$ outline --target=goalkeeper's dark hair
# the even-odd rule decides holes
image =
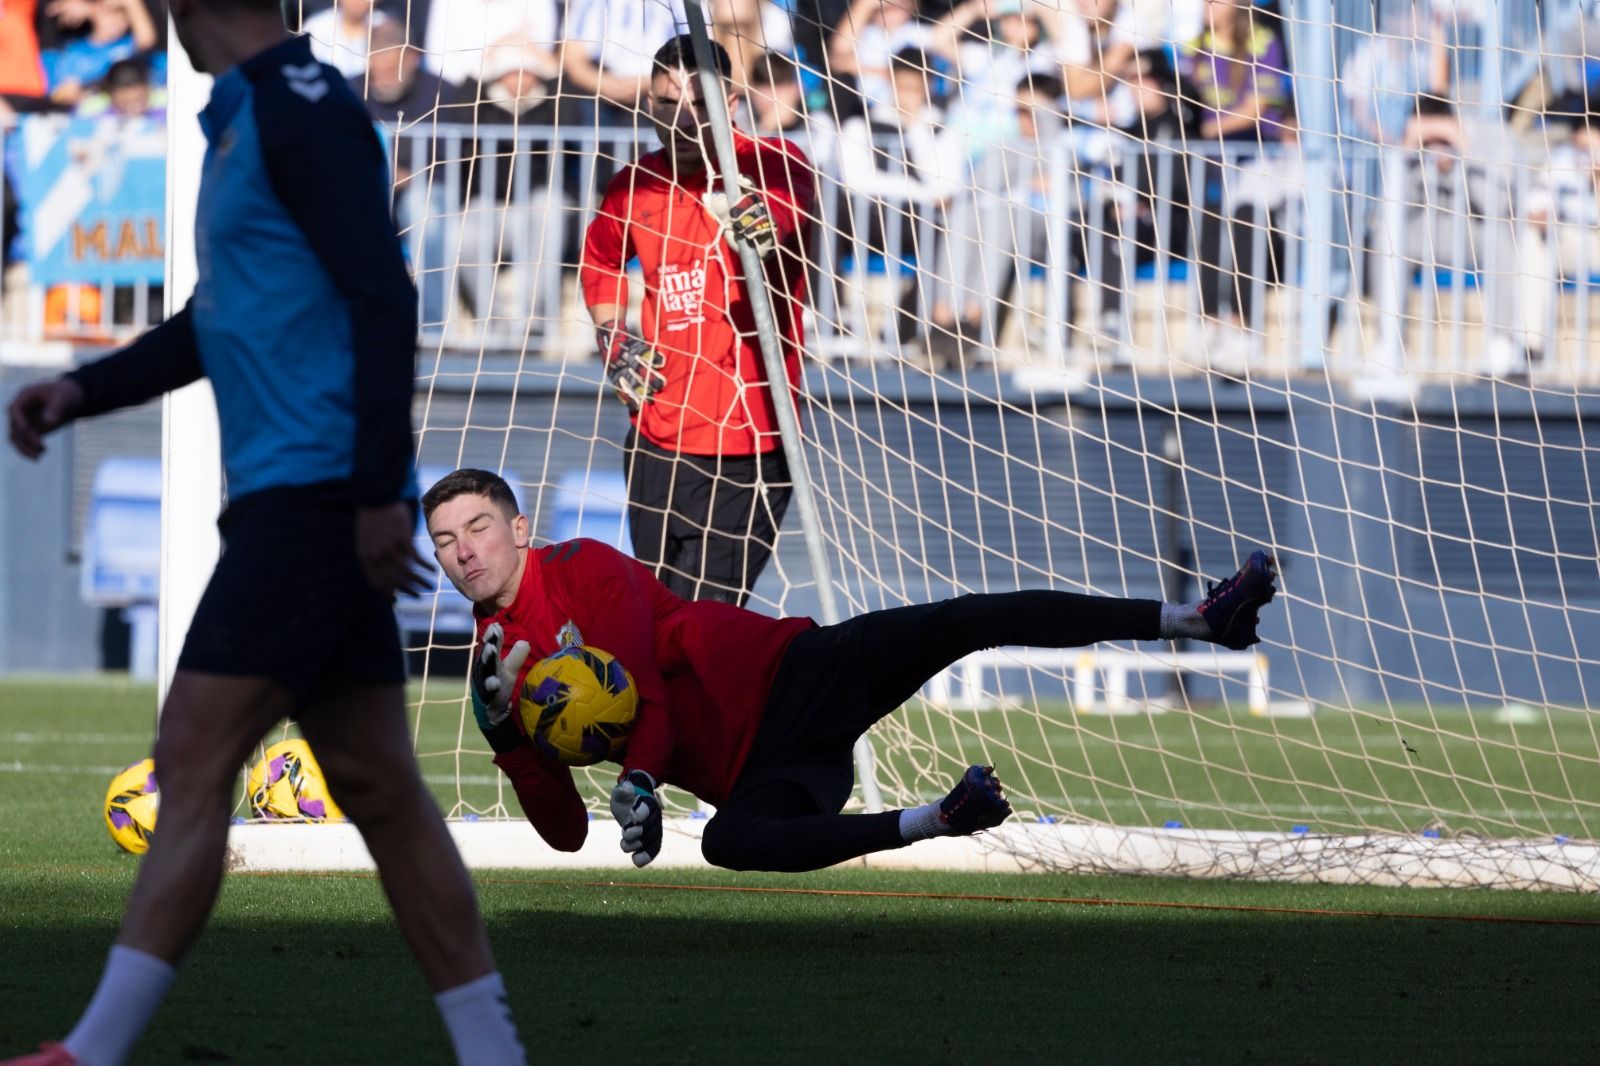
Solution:
[[[688,34],[681,34],[670,39],[658,49],[653,58],[653,73],[669,72],[680,69],[689,72],[699,72],[701,66],[692,45],[692,37]],[[732,78],[732,61],[722,45],[713,40],[708,42],[716,69],[723,79]]]
[[[508,483],[498,475],[490,471],[473,468],[461,468],[445,476],[434,483],[422,497],[423,516],[425,523],[437,508],[458,497],[466,495],[482,495],[497,505],[508,520],[519,514],[517,503]]]

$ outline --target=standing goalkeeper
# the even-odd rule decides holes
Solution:
[[[715,167],[707,108],[688,35],[669,40],[656,52],[647,105],[663,146],[614,176],[585,238],[581,282],[611,386],[633,419],[624,454],[634,555],[682,597],[743,604],[770,556],[791,493],[774,404],[757,338],[750,293],[733,241],[749,242],[761,255],[769,294],[791,389],[799,387],[805,251],[815,181],[810,164],[791,143],[732,132],[743,198],[729,206]],[[645,280],[641,329],[633,333],[624,323],[629,298],[624,264],[637,257]],[[727,53],[712,43],[731,112],[734,104]]]
[[[161,795],[159,829],[141,866],[104,974],[85,1013],[62,1045],[49,1045],[26,1062],[113,1064],[123,1062],[172,984],[176,966],[201,932],[220,885],[235,775],[265,731],[293,715],[315,751],[334,797],[365,838],[400,926],[433,990],[460,1062],[501,1064],[525,1061],[465,869],[419,772],[406,731],[403,660],[391,597],[418,584],[410,411],[414,384],[416,298],[389,215],[386,161],[371,122],[337,71],[312,59],[308,38],[287,35],[277,0],[169,0],[177,35],[198,70],[217,74],[201,123],[208,142],[194,228],[200,280],[186,308],[121,351],[58,379],[22,389],[9,407],[9,438],[26,457],[39,456],[45,435],[72,421],[148,400],[206,376],[215,388],[229,500],[220,522],[225,547],[191,625],[162,713],[154,757]]]

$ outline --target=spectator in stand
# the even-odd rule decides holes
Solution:
[[[369,38],[374,28],[388,21],[384,12],[374,10],[374,0],[337,0],[333,7],[306,18],[301,26],[301,32],[311,38],[311,54],[319,61],[333,65],[346,79],[355,78],[365,72],[369,50]]]
[[[448,122],[470,122],[472,118],[464,93],[424,66],[422,49],[407,43],[404,29],[397,20],[390,19],[374,24],[370,38],[370,50],[363,70],[350,78],[352,89],[365,100],[368,112],[378,121],[401,132],[419,123]],[[421,170],[426,164],[402,158],[399,165],[413,171]]]
[[[460,224],[460,205],[449,205],[444,175],[434,166],[440,146],[433,128],[439,123],[472,123],[474,116],[473,106],[462,90],[422,67],[422,50],[407,43],[401,22],[391,18],[373,26],[365,72],[350,79],[352,89],[365,99],[368,112],[392,134],[395,163],[395,211],[421,301],[421,326],[424,330],[443,328],[449,313],[454,290],[456,242]]]
[[[1448,217],[1461,214],[1460,197],[1470,186],[1449,176],[1465,148],[1465,135],[1451,96],[1451,61],[1447,28],[1437,5],[1420,0],[1415,6],[1384,6],[1372,31],[1358,36],[1356,44],[1338,68],[1337,84],[1344,101],[1347,135],[1370,151],[1351,151],[1352,158],[1366,168],[1366,180],[1358,186],[1372,192],[1351,198],[1354,229],[1365,236],[1355,297],[1377,307],[1380,329],[1370,354],[1395,367],[1403,362],[1403,305],[1407,300],[1415,261],[1451,257],[1455,227],[1446,224],[1446,234],[1430,233],[1428,208]],[[1332,315],[1357,329],[1356,299],[1335,302]]]
[[[1170,64],[1154,39],[1143,34],[1133,17],[1133,8],[1119,0],[1077,0],[1074,10],[1063,12],[1050,23],[1063,62],[1076,165],[1086,175],[1080,211],[1082,240],[1074,242],[1087,276],[1096,280],[1096,300],[1088,321],[1093,346],[1120,353],[1129,331],[1122,319],[1127,259],[1155,246],[1159,235],[1171,248],[1172,233],[1157,235],[1155,200],[1158,168],[1152,141],[1175,139],[1179,132]],[[1174,158],[1165,169],[1168,186],[1162,190],[1174,212],[1181,211],[1187,195],[1183,162]]]
[[[43,54],[49,97],[56,103],[65,106],[75,106],[91,85],[103,78],[114,62],[154,48],[160,40],[155,24],[142,0],[53,0],[45,9],[45,14],[67,28],[87,27],[87,33]]]
[[[166,104],[165,90],[151,86],[149,64],[142,58],[136,57],[115,62],[96,90],[83,97],[74,112],[77,117],[95,117],[108,116],[126,119],[141,118],[164,120]]]
[[[918,0],[855,0],[833,31],[828,56],[831,73],[834,78],[854,77],[865,110],[895,107],[892,70],[892,57],[907,49],[923,49],[928,45],[930,28],[918,19]],[[856,113],[855,107],[842,107],[841,118]]]
[[[1339,68],[1337,84],[1346,104],[1350,134],[1374,146],[1446,151],[1437,161],[1448,170],[1449,156],[1460,153],[1464,143],[1460,120],[1450,99],[1451,59],[1440,9],[1426,0],[1418,0],[1414,5],[1386,7],[1373,33],[1361,35]]]
[[[949,281],[938,287],[931,314],[936,344],[954,362],[964,362],[970,350],[982,343],[985,315],[994,307],[1004,268],[996,243],[1006,238],[985,228],[985,203],[1002,174],[994,149],[1014,141],[1019,131],[1015,87],[1031,74],[1058,78],[1062,67],[1050,41],[1045,37],[1037,5],[1028,0],[964,0],[931,28],[927,48],[950,71],[946,126],[963,141],[974,174],[952,195],[940,271]]]
[[[5,0],[0,5],[0,121],[10,109],[6,97],[16,97],[32,100],[46,97],[47,85],[35,23],[37,0]]]
[[[808,113],[799,71],[794,62],[782,55],[769,54],[759,58],[751,70],[745,98],[753,131],[760,136],[782,136],[799,145],[819,172],[830,173],[835,163],[837,133],[830,116],[824,113]]]
[[[1052,261],[1049,245],[1055,215],[1065,208],[1059,201],[1059,191],[1074,184],[1074,179],[1061,174],[1063,158],[1056,150],[1066,135],[1064,116],[1066,88],[1061,78],[1051,74],[1026,74],[1014,88],[1016,134],[995,150],[989,171],[984,175],[985,196],[1003,206],[995,232],[985,234],[985,243],[998,262],[996,268],[994,337],[1002,336],[1011,313],[1020,309],[1026,316],[1027,301],[1020,296],[1013,302],[1012,291],[1025,292],[1030,276],[1041,272],[1048,286],[1065,282],[1065,264]],[[1043,323],[1024,318],[1023,339],[1031,349],[1047,345],[1036,327],[1059,328],[1049,320],[1063,312],[1048,305]]]
[[[561,54],[565,76],[563,92],[573,93],[588,104],[586,118],[603,125],[636,128],[649,123],[641,108],[651,80],[653,58],[658,48],[686,28],[681,0],[570,0]]]
[[[919,49],[904,49],[890,60],[892,105],[874,105],[866,115],[848,118],[840,128],[839,165],[844,185],[853,198],[849,231],[862,237],[869,250],[884,257],[889,270],[903,276],[895,319],[896,337],[902,348],[920,340],[935,363],[947,362],[958,356],[950,330],[928,331],[934,295],[935,268],[948,235],[947,210],[952,198],[968,181],[965,146],[960,137],[949,131],[931,97],[932,72],[927,54]],[[863,198],[868,217],[860,217]]]
[[[1516,235],[1519,261],[1522,362],[1501,369],[1505,376],[1525,375],[1552,354],[1550,322],[1554,302],[1564,286],[1573,285],[1584,300],[1600,272],[1600,98],[1591,95],[1562,138],[1565,116],[1546,115],[1551,143],[1548,162],[1536,175],[1522,212],[1525,225]],[[1562,333],[1558,321],[1556,335]]]
[[[1271,15],[1252,7],[1248,0],[1207,0],[1208,29],[1191,44],[1180,65],[1180,90],[1197,110],[1196,138],[1206,152],[1202,166],[1198,271],[1205,329],[1198,349],[1214,370],[1239,372],[1253,347],[1247,331],[1252,322],[1258,278],[1256,259],[1258,221],[1268,228],[1267,256],[1275,261],[1271,225],[1271,204],[1264,192],[1271,184],[1271,167],[1284,162],[1270,156],[1270,147],[1293,139],[1285,51]],[[1249,195],[1251,189],[1263,189],[1263,196]],[[1239,166],[1242,156],[1251,169]],[[1233,270],[1223,269],[1231,257]]]
[[[485,51],[483,80],[474,113],[478,132],[474,156],[462,174],[463,190],[469,197],[458,244],[463,293],[476,317],[502,331],[512,330],[518,335],[555,330],[559,316],[559,276],[569,202],[553,165],[559,148],[538,130],[556,124],[558,102],[541,73],[548,53],[540,46],[515,47],[502,43]]]
[[[498,48],[515,49],[520,63],[553,91],[561,66],[558,26],[559,15],[555,0],[433,0],[427,19],[424,67],[446,81],[463,86],[492,80],[487,69],[505,66],[491,54]]]
[[[742,92],[748,85],[757,62],[768,53],[784,55],[791,54],[794,48],[793,24],[789,12],[771,0],[711,0],[707,13],[710,20],[711,35],[729,54],[733,65],[735,86]]]

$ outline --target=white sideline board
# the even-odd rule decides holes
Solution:
[[[1166,875],[1218,879],[1259,879],[1298,883],[1367,884],[1401,887],[1492,887],[1527,890],[1600,891],[1600,845],[1574,843],[1444,839],[1400,834],[1354,836],[1071,825],[1037,823],[1007,825],[977,836],[928,840],[841,864],[841,868]],[[576,869],[616,870],[648,881],[651,870],[708,868],[699,846],[706,818],[667,819],[662,852],[649,867],[636,872],[630,857],[620,851],[615,826],[606,818],[595,818],[583,848],[571,854],[552,850],[524,820],[448,821],[452,835],[469,868],[535,870]],[[374,867],[357,831],[351,824],[257,823],[231,826],[227,863],[229,871],[256,872],[301,870],[364,871]]]

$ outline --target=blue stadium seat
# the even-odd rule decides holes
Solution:
[[[155,602],[159,591],[161,528],[161,462],[159,458],[112,457],[103,461],[95,473],[85,522],[80,583],[83,600],[95,606],[127,606],[137,602]]]
[[[160,458],[110,457],[101,463],[94,476],[85,520],[79,590],[85,602],[98,607],[121,608],[130,627],[130,673],[140,679],[154,679],[157,671],[158,602],[160,583],[162,468]]]
[[[557,485],[553,518],[549,540],[562,541],[582,536],[605,542],[625,553],[632,554],[627,518],[627,494],[625,480],[621,473],[575,470],[562,475]]]

